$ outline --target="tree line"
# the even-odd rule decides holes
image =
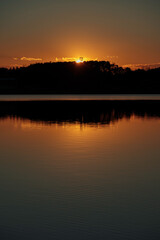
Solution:
[[[134,71],[129,68],[123,68],[109,62],[103,61],[90,61],[77,64],[76,62],[72,62],[40,63],[33,64],[27,67],[11,68],[10,69],[4,68],[0,68],[0,93],[6,94],[11,93],[25,93],[29,94],[44,93],[60,94],[71,93],[69,94],[92,93],[93,94],[100,93],[160,93],[160,68],[144,70],[140,69]]]

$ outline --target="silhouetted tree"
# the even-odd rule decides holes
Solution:
[[[138,69],[138,70],[133,71],[129,68],[123,68],[109,62],[101,61],[90,61],[79,64],[73,62],[41,63],[33,64],[27,67],[13,68],[8,69],[4,68],[0,68],[0,93],[160,93],[160,68],[155,69],[143,70]]]

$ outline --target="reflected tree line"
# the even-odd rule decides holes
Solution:
[[[80,101],[19,101],[7,102],[0,101],[0,119],[11,118],[19,119],[24,119],[39,122],[46,124],[63,123],[75,123],[77,122],[81,124],[101,124],[101,125],[113,123],[121,119],[125,118],[129,119],[133,116],[137,116],[143,118],[160,118],[160,100],[153,101],[145,100],[146,101],[140,100],[130,101],[132,100],[124,101],[120,101],[116,100],[112,101],[87,101]]]
[[[137,70],[133,71],[128,68],[123,68],[109,62],[101,61],[90,61],[78,64],[74,62],[41,63],[34,64],[27,67],[13,68],[8,69],[6,68],[0,68],[0,93],[25,93],[29,94],[38,93],[51,93],[55,94],[74,93],[143,93],[160,93],[160,68],[155,69],[141,70]]]

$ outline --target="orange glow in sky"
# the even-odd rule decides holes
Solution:
[[[86,0],[76,1],[72,0],[68,1],[64,0],[58,1],[29,0],[27,1],[9,0],[10,4],[6,1],[0,1],[0,30],[1,34],[0,43],[0,67],[5,67],[26,66],[38,62],[54,62],[75,61],[78,63],[89,60],[108,61],[122,66],[136,64],[160,64],[160,32],[156,30],[159,29],[160,16],[159,12],[160,6],[160,1],[146,0],[136,1],[118,0],[113,1],[107,0],[98,0],[91,4],[92,0]],[[83,61],[78,58],[83,55]]]

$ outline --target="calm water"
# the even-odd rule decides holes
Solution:
[[[160,94],[118,94],[115,95],[111,94],[89,94],[91,95],[85,94],[79,94],[73,95],[75,94],[69,95],[71,94],[64,95],[66,94],[62,95],[61,94],[57,95],[53,94],[55,95],[0,95],[0,101],[11,101],[9,100],[16,101],[20,101],[39,100],[160,100]]]
[[[126,240],[160,240],[160,101],[70,101],[24,102],[0,102],[0,233],[0,240],[41,240],[45,239],[66,240],[117,240],[121,239]]]

